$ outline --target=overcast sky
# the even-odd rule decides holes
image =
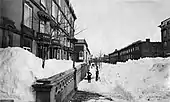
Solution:
[[[153,41],[161,41],[160,30],[161,29],[157,26],[160,25],[161,21],[166,19],[170,17],[170,0],[71,0],[73,7],[77,17],[76,24],[79,28],[79,30],[86,28],[87,28],[85,31],[76,36],[76,38],[85,38],[89,46],[91,53],[95,55],[99,54],[100,50],[103,53],[107,54],[112,52],[116,49],[119,49],[128,45],[138,40],[145,40],[146,38],[150,38],[152,42]]]

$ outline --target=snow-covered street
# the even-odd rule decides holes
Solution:
[[[130,60],[125,63],[119,63],[115,65],[110,64],[102,63],[102,69],[101,67],[99,72],[100,80],[96,82],[93,78],[91,84],[90,82],[89,84],[87,80],[84,80],[79,84],[78,89],[81,91],[96,93],[102,95],[103,97],[89,99],[88,102],[104,102],[108,101],[119,102],[170,102],[169,80],[170,68],[170,60],[169,58],[163,59],[165,58],[143,58],[145,59],[140,59],[136,61],[134,61]],[[95,68],[91,68],[91,72],[95,75]],[[109,98],[113,100],[109,100],[106,98]]]
[[[112,102],[166,102],[170,102],[170,85],[169,81],[170,77],[169,78],[170,72],[170,58],[143,58],[145,59],[134,60],[130,60],[124,63],[120,62],[114,65],[110,64],[102,63],[102,67],[99,70],[99,80],[95,82],[95,77],[96,67],[90,67],[90,71],[92,74],[92,80],[90,84],[86,79],[79,83],[78,88],[78,94],[81,94],[83,98],[87,99],[86,102],[107,102],[105,101]],[[34,96],[32,92],[31,85],[38,79],[48,77],[55,74],[68,70],[72,67],[72,61],[59,61],[52,59],[46,61],[45,69],[41,68],[42,60],[29,52],[20,48],[8,48],[0,50],[0,57],[1,61],[0,66],[1,67],[0,72],[1,79],[0,90],[1,91],[0,96],[1,99],[10,99],[12,98],[18,100],[34,100]],[[76,66],[80,64],[82,63],[76,63]]]

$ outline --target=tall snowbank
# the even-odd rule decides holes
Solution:
[[[48,78],[49,77],[54,75],[58,73],[60,73],[72,68],[73,64],[73,61],[69,60],[63,60],[49,59],[50,60],[46,60],[45,64],[44,73],[44,77]]]
[[[35,101],[35,96],[31,86],[37,79],[46,78],[59,73],[67,70],[72,68],[72,61],[58,61],[53,59],[49,60],[46,61],[45,67],[43,70],[42,65],[42,59],[41,59],[37,57],[33,54],[28,51],[21,48],[15,47],[12,48],[8,47],[10,48],[0,49],[0,99],[13,99],[19,101],[19,100],[23,102],[28,101]]]
[[[88,91],[92,92],[95,92],[111,97],[115,100],[117,99],[122,102],[125,100],[128,102],[147,102],[145,101],[154,102],[169,102],[170,96],[170,58],[165,58],[167,59],[161,58],[143,58],[145,59],[134,60],[130,60],[124,63],[119,63],[115,65],[103,63],[102,68],[101,70],[100,68],[100,81],[98,82],[93,81],[90,84],[85,81],[81,83],[80,82],[79,89],[82,90]]]

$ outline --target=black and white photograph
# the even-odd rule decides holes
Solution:
[[[0,0],[0,102],[170,102],[170,0]]]

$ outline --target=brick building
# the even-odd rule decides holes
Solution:
[[[66,60],[71,59],[71,55],[73,52],[73,42],[72,42],[74,38],[74,23],[76,19],[76,16],[72,7],[69,1],[70,0],[0,0],[0,47],[4,48],[9,46],[14,47],[21,47],[28,50],[37,56],[43,58],[47,55],[47,58],[66,59]],[[47,49],[49,49],[48,53],[46,55]]]
[[[105,55],[101,58],[102,60],[102,62],[109,63],[109,55],[107,55],[103,54]]]
[[[117,61],[119,61],[119,51],[116,49],[115,51],[109,54],[109,63],[116,64]]]
[[[78,40],[75,44],[75,51],[76,55],[75,53],[76,62],[88,62],[91,58],[90,59],[91,55],[91,54],[89,50],[88,45],[85,39],[78,39]]]
[[[140,58],[149,57],[162,57],[162,43],[160,42],[150,42],[150,39],[146,39],[146,41],[142,41],[140,40],[133,43],[119,50],[115,50],[114,52],[109,54],[109,59],[111,64],[112,63],[114,64],[119,61],[122,62],[129,60],[127,59],[132,59],[136,60]]]
[[[161,39],[163,46],[163,56],[166,57],[170,56],[170,18],[167,19],[161,22],[162,23],[158,26],[161,28]]]

